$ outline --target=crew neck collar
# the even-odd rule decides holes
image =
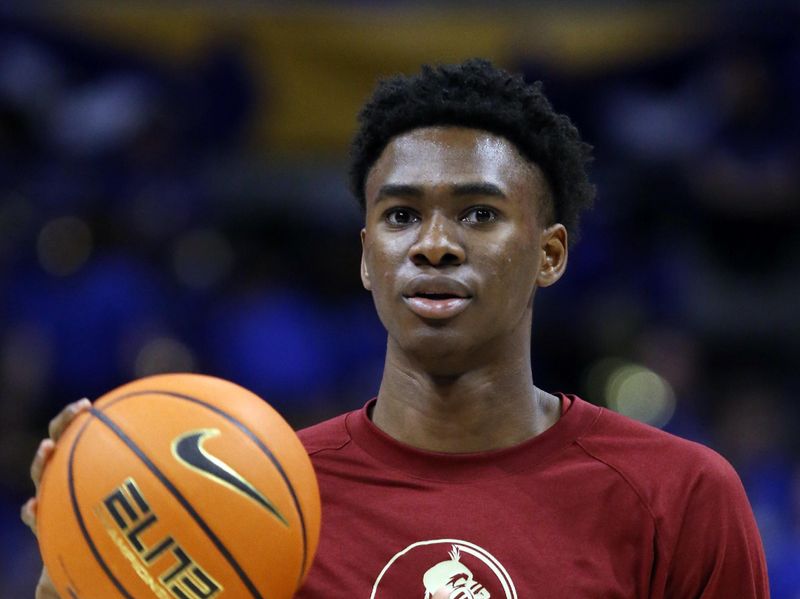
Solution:
[[[587,429],[600,413],[600,408],[571,395],[557,394],[565,406],[565,402],[572,403],[555,424],[541,434],[519,444],[506,448],[484,452],[466,453],[448,453],[423,450],[401,443],[377,427],[367,416],[377,400],[373,398],[361,409],[348,414],[345,423],[351,438],[363,450],[386,466],[418,478],[448,482],[473,482],[477,479],[499,478],[532,468],[557,452],[569,446]]]

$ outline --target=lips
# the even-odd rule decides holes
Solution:
[[[457,280],[446,276],[435,276],[421,275],[410,280],[403,290],[403,298],[410,309],[420,317],[430,319],[444,319],[451,318],[465,310],[473,298],[469,287]]]

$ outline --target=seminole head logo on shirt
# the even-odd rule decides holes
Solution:
[[[470,542],[453,539],[439,539],[414,543],[392,557],[378,576],[373,587],[371,599],[393,599],[397,597],[427,599],[518,599],[512,579],[500,562],[484,549]]]
[[[453,549],[449,552],[450,559],[439,563],[428,570],[423,577],[423,583],[426,591],[424,599],[430,599],[438,592],[441,596],[444,591],[448,591],[448,599],[459,597],[466,599],[490,599],[491,595],[481,583],[475,579],[473,574],[465,565],[460,562],[460,551],[457,545],[453,545]]]

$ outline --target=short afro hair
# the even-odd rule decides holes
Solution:
[[[351,146],[350,183],[363,212],[365,208],[365,182],[369,171],[393,137],[418,128],[437,126],[458,126],[483,130],[504,137],[514,144],[522,156],[534,163],[543,171],[552,192],[552,219],[565,225],[572,241],[577,240],[579,213],[592,204],[596,190],[589,180],[587,169],[593,147],[582,141],[576,128],[566,115],[556,113],[542,91],[541,81],[529,85],[522,77],[498,68],[486,60],[473,58],[456,65],[423,66],[420,73],[412,76],[397,76],[381,81],[359,114],[359,127]]]

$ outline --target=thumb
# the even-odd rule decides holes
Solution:
[[[449,599],[450,595],[450,592],[445,588],[443,587],[439,590],[433,595],[431,599]]]
[[[60,598],[45,568],[43,568],[39,582],[36,589],[35,599],[60,599]]]
[[[37,502],[36,498],[31,498],[21,507],[21,519],[33,532],[35,536],[36,533],[36,512]]]

